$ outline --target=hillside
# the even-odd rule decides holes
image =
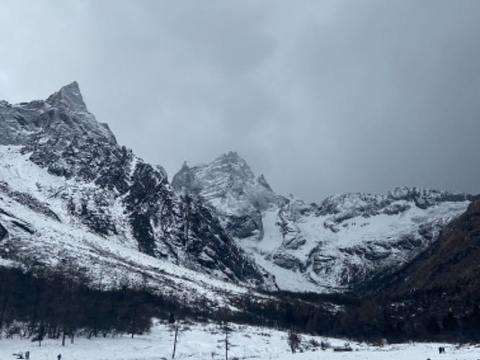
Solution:
[[[402,271],[395,275],[393,282],[385,290],[392,296],[405,294],[417,290],[429,291],[438,288],[442,288],[472,295],[480,300],[480,201],[476,200],[471,203],[466,211],[446,226],[442,231],[437,241],[413,261]]]

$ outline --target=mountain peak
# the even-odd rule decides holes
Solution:
[[[222,162],[237,163],[247,164],[245,160],[241,157],[239,156],[237,152],[233,151],[229,151],[229,152],[224,154],[219,157],[219,160],[224,161]]]
[[[53,106],[67,110],[78,111],[87,111],[78,83],[74,80],[73,82],[60,88],[60,90],[51,95],[46,102]]]

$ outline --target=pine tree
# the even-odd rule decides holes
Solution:
[[[230,334],[233,330],[226,324],[223,326],[223,330],[225,334],[225,341],[224,339],[225,345],[225,360],[228,360],[228,356],[229,350],[231,346],[230,339]]]

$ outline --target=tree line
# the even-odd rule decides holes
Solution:
[[[76,334],[80,331],[87,337],[105,336],[109,334],[141,334],[150,329],[152,316],[168,318],[168,313],[177,307],[174,301],[154,295],[146,289],[122,286],[118,289],[109,290],[95,289],[77,273],[73,276],[69,271],[60,266],[50,271],[34,274],[16,269],[0,267],[0,334],[5,333],[22,331],[24,336],[41,341],[44,338],[62,338],[62,344],[67,337],[73,342]],[[19,322],[24,326],[20,329],[16,326]]]
[[[371,297],[361,298],[351,294],[341,295],[330,295],[283,293],[267,294],[271,300],[260,300],[248,295],[233,300],[232,306],[243,310],[235,312],[222,308],[210,308],[208,301],[192,303],[187,299],[180,300],[161,294],[158,290],[154,293],[145,286],[126,284],[116,289],[104,290],[81,277],[84,272],[60,265],[49,270],[39,270],[34,273],[0,266],[0,336],[22,332],[23,335],[39,342],[45,338],[61,338],[64,344],[68,338],[72,343],[77,335],[92,337],[120,334],[129,334],[133,336],[144,333],[150,329],[152,318],[170,320],[173,313],[177,319],[205,320],[262,326],[284,330],[292,330],[326,336],[342,336],[371,341],[386,338],[391,341],[404,341],[414,339],[433,339],[447,341],[480,340],[480,299],[474,296],[465,297],[446,296],[446,289],[438,289],[427,292],[417,292],[404,298],[388,299]],[[336,307],[338,311],[332,311],[332,307]]]

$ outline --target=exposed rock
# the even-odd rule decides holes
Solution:
[[[293,256],[286,253],[275,253],[272,258],[274,264],[283,268],[290,270],[296,271],[300,269],[302,264],[301,263],[297,258]]]
[[[8,236],[8,232],[6,228],[0,223],[0,242],[5,238]]]

